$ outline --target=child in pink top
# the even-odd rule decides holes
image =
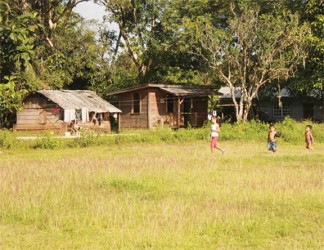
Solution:
[[[219,124],[220,118],[218,117],[212,117],[211,132],[211,141],[210,145],[212,153],[214,152],[214,149],[218,149],[219,150],[224,154],[224,150],[222,150],[219,146],[218,148],[217,142],[219,137],[220,129]]]

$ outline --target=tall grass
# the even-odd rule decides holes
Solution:
[[[278,152],[274,154],[267,152],[265,143],[250,141],[243,143],[239,141],[221,141],[221,145],[226,151],[225,155],[210,153],[208,140],[199,140],[176,143],[165,142],[125,143],[75,148],[14,151],[4,151],[0,156],[0,246],[4,249],[323,249],[324,200],[323,189],[324,167],[324,144],[318,144],[313,153],[306,152],[303,146],[283,142],[278,147]]]
[[[149,130],[130,130],[124,131],[120,134],[106,135],[99,134],[91,135],[84,135],[75,139],[67,139],[57,138],[53,135],[49,133],[37,134],[38,139],[34,141],[17,141],[16,137],[20,134],[7,131],[0,131],[0,148],[5,149],[18,150],[22,150],[31,148],[36,149],[78,148],[93,146],[110,145],[119,145],[131,143],[177,143],[201,141],[206,141],[210,133],[210,128],[208,124],[202,128],[198,129],[189,128],[185,129],[173,130],[167,127],[162,128],[160,127]],[[256,121],[251,121],[246,123],[232,124],[224,123],[221,127],[221,132],[220,136],[222,141],[249,141],[264,142],[267,138],[268,128],[268,124]],[[305,124],[312,124],[313,128],[313,134],[316,142],[324,142],[324,124],[313,124],[310,122],[297,122],[287,117],[282,123],[275,124],[276,129],[282,131],[282,137],[278,140],[282,142],[287,142],[295,144],[304,144]]]

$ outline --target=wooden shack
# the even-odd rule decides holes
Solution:
[[[82,90],[42,90],[31,93],[24,98],[22,111],[17,113],[17,121],[13,128],[15,131],[28,130],[52,130],[60,133],[67,131],[69,126],[71,123],[76,124],[80,127],[96,128],[97,127],[105,131],[110,132],[111,130],[111,121],[115,118],[118,122],[118,117],[121,111],[100,97],[92,91]],[[100,118],[100,127],[98,118]]]
[[[207,121],[208,113],[208,105],[209,97],[214,95],[212,87],[202,86],[163,85],[159,84],[147,84],[108,93],[108,95],[117,97],[118,101],[114,103],[122,112],[120,119],[120,129],[131,129],[135,128],[144,129],[167,125],[172,128],[178,128],[191,126],[194,127],[201,127]]]

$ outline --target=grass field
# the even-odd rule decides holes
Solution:
[[[47,150],[4,151],[0,155],[0,249],[243,249],[324,249],[324,144],[315,144],[315,150],[311,153],[306,152],[304,145],[278,144],[278,152],[274,154],[267,152],[265,143],[241,142],[224,142],[220,145],[226,150],[225,154],[211,154],[207,141],[183,143],[148,143],[117,145],[97,147]]]

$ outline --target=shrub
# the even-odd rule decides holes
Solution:
[[[304,130],[305,132],[304,125],[301,123],[299,123],[292,119],[288,117],[286,118],[285,118],[283,122],[279,123],[276,124],[276,129],[277,131],[281,131],[282,133],[281,139],[286,142],[292,143],[297,144],[295,143],[300,143],[304,140],[303,136]]]
[[[15,144],[16,144],[16,140],[13,135],[12,132],[9,131],[4,129],[5,130],[0,130],[0,148],[6,149],[10,149],[14,148]]]
[[[38,149],[36,148],[43,149],[55,149],[60,147],[60,143],[58,139],[54,138],[53,137],[51,134],[46,134],[45,137],[39,138],[36,140],[34,146],[33,144],[33,148]]]
[[[221,129],[221,139],[224,140],[258,140],[256,141],[265,140],[267,137],[268,125],[262,122],[253,120],[248,122],[231,124],[227,123],[222,124]]]
[[[80,137],[72,139],[60,139],[53,137],[53,135],[47,132],[35,141],[17,141],[15,137],[16,133],[13,133],[7,130],[0,130],[0,148],[9,149],[26,149],[31,148],[48,149],[52,149],[68,147],[84,147],[104,145],[111,145],[133,143],[172,143],[193,141],[202,140],[208,140],[210,133],[210,124],[206,124],[203,128],[194,128],[190,127],[186,129],[180,129],[174,130],[166,126],[147,130],[128,130],[120,134],[99,136],[91,134],[87,135],[83,134]],[[221,126],[220,141],[248,141],[252,140],[266,142],[269,124],[253,120],[245,123],[238,123],[232,124],[224,122]],[[309,121],[297,122],[291,118],[287,118],[282,122],[275,123],[276,130],[283,132],[279,141],[297,144],[303,143],[306,123],[313,125],[313,135],[316,142],[324,142],[324,124],[315,124]]]
[[[97,145],[98,145],[102,144],[100,143],[101,141],[99,136],[87,135],[81,135],[81,136],[74,139],[68,144],[70,148],[71,147],[85,147]]]

